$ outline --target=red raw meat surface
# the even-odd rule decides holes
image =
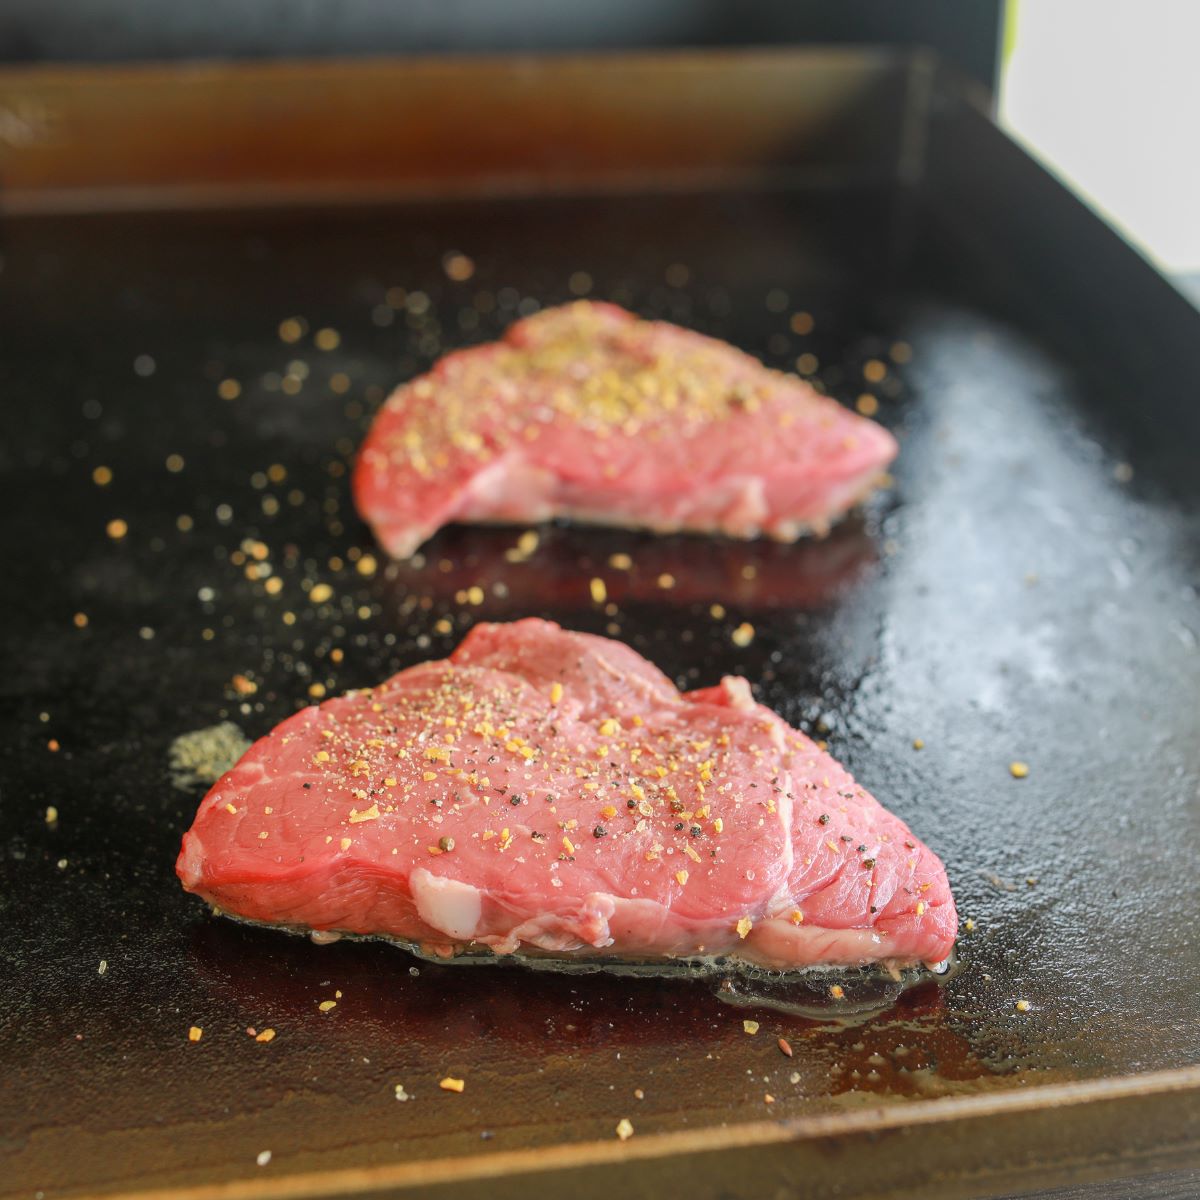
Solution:
[[[879,425],[836,404],[796,376],[773,371],[728,344],[664,322],[644,321],[613,305],[580,301],[520,320],[499,341],[449,354],[427,374],[394,391],[375,419],[358,457],[353,479],[355,504],[389,554],[405,558],[440,527],[454,521],[536,522],[563,515],[580,521],[660,531],[691,530],[790,541],[807,532],[821,533],[871,491],[898,448],[892,436]]]
[[[955,943],[957,919],[944,868],[936,856],[809,739],[752,699],[746,680],[728,676],[717,686],[681,694],[660,671],[624,644],[530,620],[476,626],[449,659],[419,664],[377,686],[301,710],[255,744],[203,799],[176,866],[184,886],[233,916],[293,928],[391,937],[445,956],[466,949],[639,959],[723,954],[781,969],[840,964],[941,962]]]

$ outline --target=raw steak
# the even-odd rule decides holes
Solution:
[[[898,448],[888,431],[819,394],[799,378],[771,370],[727,344],[667,323],[642,321],[611,304],[581,302],[540,312],[513,325],[501,341],[450,354],[428,374],[396,390],[375,419],[353,473],[356,506],[389,554],[405,558],[442,525],[454,521],[536,522],[558,516],[596,523],[665,531],[696,530],[749,538],[764,534],[787,542],[806,532],[820,533],[870,491]]]
[[[468,948],[568,956],[611,955],[629,959],[727,955],[784,969],[829,964],[941,962],[956,940],[956,911],[941,861],[813,742],[753,700],[746,680],[728,677],[717,686],[681,695],[664,675],[624,644],[530,620],[477,626],[448,660],[421,663],[382,684],[301,710],[255,744],[203,800],[176,865],[184,886],[233,916],[289,927],[391,937],[446,956]]]

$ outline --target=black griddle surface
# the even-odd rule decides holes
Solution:
[[[1119,342],[1084,347],[1032,316],[1038,300],[929,220],[901,229],[891,195],[823,193],[504,201],[311,212],[10,220],[2,230],[0,386],[9,430],[0,448],[7,665],[0,687],[7,732],[0,749],[4,1086],[0,1091],[2,1195],[174,1184],[611,1137],[621,1116],[645,1133],[1197,1063],[1200,670],[1196,519],[1200,474],[1159,476],[1153,446],[1171,446],[1170,422],[1149,428]],[[172,863],[203,789],[172,786],[167,751],[176,735],[229,719],[254,738],[306,702],[312,682],[349,689],[450,650],[473,621],[535,614],[623,638],[689,687],[741,672],[784,717],[827,738],[832,752],[944,857],[963,918],[962,970],[944,990],[926,985],[883,1016],[851,1027],[723,1005],[706,984],[431,967],[382,944],[325,947],[216,920],[177,886]],[[825,386],[846,403],[870,389],[902,446],[894,489],[822,542],[787,547],[549,527],[528,563],[506,562],[519,530],[450,528],[425,547],[421,562],[361,575],[350,556],[377,552],[350,504],[345,466],[383,393],[449,348],[491,338],[521,313],[584,289],[599,296],[724,337],[780,367],[812,353]],[[245,537],[263,540],[283,589],[273,597],[229,559]],[[475,276],[455,284],[442,268],[447,250],[471,255]],[[588,578],[607,578],[616,615],[591,604]],[[289,346],[276,330],[301,315],[311,332]],[[295,395],[278,387],[293,361],[308,369]],[[889,362],[885,383],[867,389],[863,364]],[[338,349],[315,350],[311,331],[337,329]],[[315,607],[305,587],[330,582],[334,600]],[[228,687],[239,672],[260,684],[245,700]],[[740,650],[729,632],[747,619],[757,636]],[[446,1073],[468,1080],[462,1096],[438,1091]],[[605,566],[616,550],[633,556],[631,574]],[[796,311],[814,315],[811,335],[790,331]],[[247,1026],[279,1031],[269,1046],[247,1036]],[[217,396],[223,378],[241,381],[237,400]],[[1180,381],[1179,406],[1194,404],[1194,379]],[[408,306],[388,307],[387,288],[405,288]],[[911,345],[911,362],[891,361],[896,341]],[[460,598],[479,582],[483,604]]]

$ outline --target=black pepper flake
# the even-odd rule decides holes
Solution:
[[[828,814],[822,814],[818,819],[819,824],[824,825],[828,824],[830,817]]]
[[[443,837],[439,839],[438,846],[444,852],[451,852],[455,847],[455,840],[451,837]]]
[[[916,848],[914,843],[910,841],[905,841],[904,844],[905,848],[911,850]]]
[[[443,806],[443,802],[441,798],[434,798],[429,801],[435,807],[440,808]]]
[[[683,822],[679,822],[675,824],[674,828],[677,832],[683,830],[684,826]]]
[[[601,838],[606,836],[607,831],[603,826],[597,825],[593,830],[593,836],[596,838]]]
[[[866,851],[866,844],[861,844],[857,846],[857,852],[862,853]]]
[[[696,837],[700,836],[702,832],[701,826],[697,825],[693,825],[689,831],[692,837]]]
[[[876,861],[874,858],[868,858],[864,859],[862,864],[864,868],[869,869],[874,868]]]
[[[519,806],[524,802],[524,798],[521,794],[514,793],[509,799],[510,804],[514,806]]]
[[[631,809],[635,809],[637,805],[637,800],[631,798],[626,801],[627,808]]]
[[[312,784],[309,782],[305,782],[302,786],[306,790],[311,788]]]

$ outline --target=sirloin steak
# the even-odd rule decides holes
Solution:
[[[445,957],[468,948],[574,957],[607,955],[630,959],[725,955],[778,968],[879,962],[897,966],[945,960],[955,940],[958,918],[941,861],[812,741],[752,699],[746,680],[727,676],[719,685],[683,694],[655,667],[621,643],[529,619],[475,627],[449,659],[418,664],[378,686],[303,709],[255,744],[203,799],[176,866],[184,886],[233,916],[292,928],[390,937]]]
[[[441,526],[452,521],[536,522],[560,516],[588,522],[661,531],[691,530],[792,541],[805,532],[821,533],[871,490],[898,447],[885,429],[819,394],[800,378],[769,369],[730,345],[667,323],[644,321],[611,304],[580,301],[520,320],[498,342],[451,353],[425,375],[397,389],[378,413],[359,454],[352,481],[356,506],[389,554],[405,558]]]

